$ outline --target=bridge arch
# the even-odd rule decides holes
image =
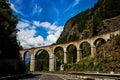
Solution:
[[[108,41],[103,38],[98,38],[96,39],[95,39],[94,43],[92,44],[94,44],[96,48],[96,52],[98,52],[100,47],[105,43]]]
[[[27,71],[30,71],[30,67],[31,55],[30,51],[27,50],[23,52],[22,55],[22,59],[25,65]]]
[[[91,55],[91,44],[89,42],[85,41],[84,41],[79,45],[81,46],[79,46],[81,51],[82,57],[83,58]]]
[[[67,57],[68,63],[76,63],[77,61],[77,47],[73,44],[69,44],[66,49],[67,51]]]
[[[35,71],[48,71],[49,69],[49,56],[48,51],[47,51],[44,49],[39,49],[35,54]]]
[[[64,63],[64,50],[61,46],[57,46],[54,50],[55,60],[55,68],[57,71],[61,69],[60,68]]]
[[[49,71],[54,71],[55,69],[55,61],[54,60],[55,56],[53,52],[53,46],[46,46],[42,47],[39,47],[34,49],[34,57],[39,51],[43,50],[47,52],[49,56],[48,60],[49,59],[49,60],[48,63],[49,61],[49,65],[48,68],[49,66]],[[34,63],[35,63],[35,62],[34,61]],[[34,68],[35,70],[35,67]]]
[[[94,40],[93,44],[96,45],[100,43],[104,43],[108,41],[107,40],[103,38],[98,38]],[[101,42],[98,42],[99,41]]]

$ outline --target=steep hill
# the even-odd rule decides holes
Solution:
[[[56,43],[58,44],[60,43],[64,43],[77,40],[80,39],[91,37],[97,35],[108,32],[114,31],[120,29],[120,4],[119,6],[120,0],[98,0],[98,1],[94,6],[92,9],[89,9],[83,12],[78,14],[67,21],[66,23],[63,31]]]

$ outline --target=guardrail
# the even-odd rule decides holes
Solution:
[[[120,80],[120,74],[116,74],[112,73],[113,74],[105,73],[92,73],[78,72],[68,72],[68,74],[69,76],[81,79],[85,79],[89,78],[95,80],[102,80],[100,79],[105,80]]]

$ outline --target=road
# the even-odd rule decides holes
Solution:
[[[55,75],[43,74],[34,74],[33,76],[23,79],[19,79],[22,80],[65,80]]]
[[[33,73],[33,75],[23,79],[19,79],[22,80],[79,80],[75,78],[74,79],[69,76],[63,74],[59,74],[45,73]]]
[[[59,76],[53,75],[43,74],[42,76],[41,74],[40,80],[62,80],[64,79],[57,77]]]

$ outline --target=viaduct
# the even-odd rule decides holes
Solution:
[[[42,50],[46,50],[48,52],[49,56],[49,71],[54,71],[55,69],[55,64],[56,66],[55,62],[56,64],[55,60],[56,62],[55,57],[55,56],[54,52],[57,47],[59,47],[63,48],[64,54],[63,52],[64,56],[64,63],[68,63],[67,56],[67,47],[70,45],[74,45],[76,47],[77,51],[76,63],[77,62],[78,62],[82,59],[82,55],[81,48],[80,49],[81,44],[85,42],[89,43],[89,44],[91,48],[91,55],[89,56],[94,57],[95,57],[96,53],[96,49],[95,42],[99,39],[104,39],[106,41],[111,38],[110,37],[111,35],[115,35],[120,34],[120,33],[119,29],[118,31],[108,33],[100,35],[85,39],[80,40],[67,43],[63,44],[59,44],[46,46],[33,48],[28,49],[20,50],[20,55],[21,53],[22,60],[26,60],[24,59],[25,57],[26,52],[29,52],[31,54],[30,67],[30,71],[34,71],[35,69],[35,55],[36,55],[38,51]]]

